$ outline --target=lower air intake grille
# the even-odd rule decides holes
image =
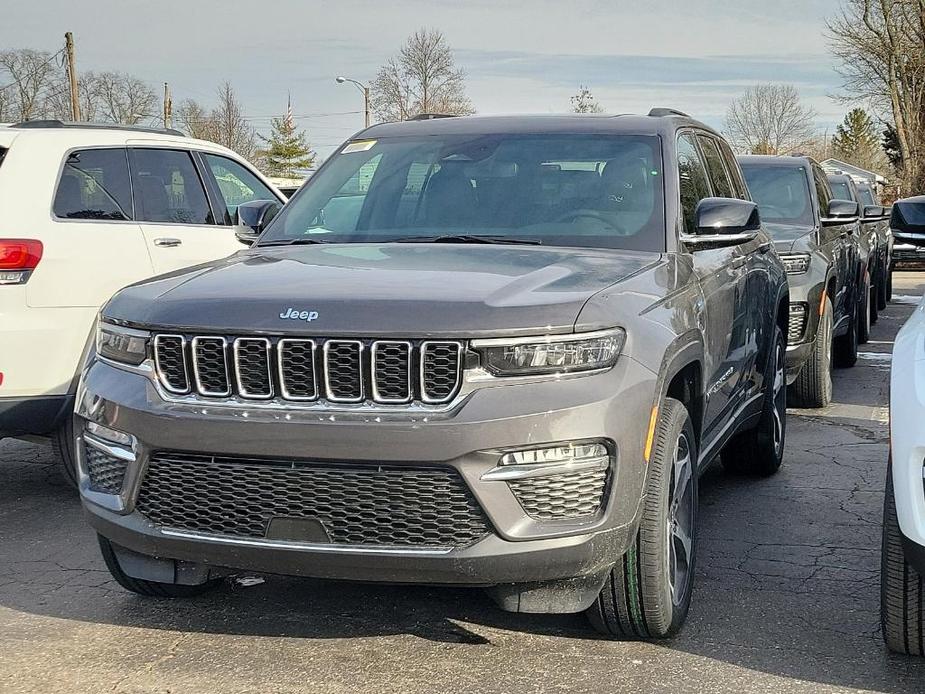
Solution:
[[[409,467],[351,464],[332,465],[294,460],[256,459],[181,453],[158,452],[151,456],[137,503],[138,510],[160,527],[242,538],[264,538],[271,519],[310,519],[320,522],[332,543],[350,545],[438,547],[461,547],[470,545],[489,533],[488,520],[456,470],[438,467]]]
[[[807,318],[807,303],[791,303],[789,307],[788,344],[798,344],[802,339],[805,331]]]
[[[551,520],[572,519],[592,516],[598,513],[602,502],[607,474],[607,470],[592,470],[559,475],[521,480],[509,483],[512,492],[527,514],[532,518],[539,520]]]
[[[84,444],[85,458],[90,479],[90,488],[95,491],[111,494],[120,494],[126,469],[126,462],[110,455],[90,445]]]

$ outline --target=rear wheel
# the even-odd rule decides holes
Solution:
[[[734,436],[722,451],[721,460],[726,469],[735,473],[759,476],[768,476],[778,472],[782,462],[786,430],[786,411],[785,354],[786,346],[782,332],[778,326],[775,331],[775,338],[770,351],[764,382],[764,404],[760,420],[755,427]]]
[[[791,387],[794,404],[801,407],[812,408],[826,407],[831,401],[832,393],[832,335],[833,325],[831,300],[826,299],[816,336],[812,354],[803,365],[796,380]]]
[[[834,351],[834,363],[836,367],[841,368],[853,367],[857,363],[858,343],[858,321],[860,313],[860,306],[862,302],[858,302],[853,311],[849,323],[848,331],[845,334],[835,338]]]
[[[896,513],[891,466],[888,474],[884,507],[881,559],[881,624],[884,641],[889,649],[896,652],[915,655],[925,655],[925,606],[922,599],[925,594],[925,578],[906,562]]]
[[[73,416],[67,416],[61,426],[51,434],[52,445],[57,458],[62,476],[69,486],[77,489],[77,474],[76,447],[74,436]]]
[[[873,321],[873,317],[875,310],[874,305],[875,301],[869,275],[868,275],[865,282],[863,290],[861,294],[861,302],[858,309],[858,344],[865,344],[869,341],[871,325]]]
[[[130,592],[149,597],[174,598],[185,598],[198,596],[214,589],[222,583],[222,579],[213,579],[197,585],[185,585],[144,580],[135,578],[128,575],[122,570],[118,558],[111,542],[102,536],[98,535],[99,544],[104,561],[109,571],[118,584]]]
[[[881,268],[880,275],[877,282],[876,303],[878,310],[885,310],[889,299],[888,293],[889,291],[890,271],[888,266],[884,264]]]
[[[655,433],[653,452],[649,462],[642,516],[635,539],[623,557],[617,562],[597,599],[587,612],[590,622],[600,632],[611,637],[623,639],[655,639],[668,637],[680,630],[689,609],[696,552],[696,529],[698,498],[696,441],[690,417],[683,403],[667,397],[661,406]]]
[[[890,267],[887,274],[886,287],[886,302],[892,302],[893,298],[893,269],[894,268]]]

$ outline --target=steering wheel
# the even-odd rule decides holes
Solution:
[[[624,229],[617,225],[613,220],[611,215],[607,215],[598,210],[587,208],[580,208],[564,213],[554,220],[554,223],[562,223],[575,221],[582,218],[595,220],[603,223],[612,228],[620,234],[625,234]]]

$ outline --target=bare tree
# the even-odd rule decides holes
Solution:
[[[604,109],[597,101],[587,86],[580,85],[578,93],[570,98],[571,107],[573,112],[578,113],[602,113]]]
[[[233,150],[245,158],[254,159],[258,149],[258,143],[256,131],[249,124],[244,116],[242,107],[230,83],[226,81],[218,89],[218,104],[211,114],[214,130],[214,141]]]
[[[180,129],[192,137],[199,139],[212,140],[216,139],[215,124],[209,111],[195,100],[188,99],[181,102],[174,112],[174,120]]]
[[[887,115],[894,125],[905,192],[919,190],[925,183],[925,115],[925,0],[844,0],[839,14],[828,23],[829,42],[839,62],[844,86],[851,100],[866,99],[882,114]]]
[[[779,84],[759,84],[748,90],[730,105],[726,113],[725,131],[736,147],[752,153],[771,154],[785,153],[800,149],[813,139],[815,111],[801,104],[799,94],[794,86]]]
[[[417,31],[409,37],[396,56],[390,59],[379,71],[371,86],[371,101],[373,110],[378,120],[389,121],[404,120],[421,113],[435,113],[465,115],[474,113],[474,108],[465,93],[465,72],[456,67],[452,53],[442,33],[437,30],[424,28]]]
[[[27,49],[0,51],[0,83],[3,87],[4,94],[0,104],[4,108],[0,113],[0,120],[12,120],[19,121],[47,117],[48,101],[51,92],[63,79],[62,69],[56,61],[57,54]]]
[[[108,122],[134,125],[154,117],[158,110],[159,100],[154,90],[141,80],[128,74],[117,72],[105,72],[88,76],[93,83],[92,91],[96,96],[101,117]]]

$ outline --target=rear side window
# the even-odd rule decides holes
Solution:
[[[238,206],[244,203],[260,200],[277,201],[277,197],[255,174],[239,163],[226,157],[212,154],[203,154],[204,158],[212,172],[227,209],[229,224],[233,220]]]
[[[734,197],[744,200],[750,199],[746,185],[734,154],[731,149],[725,141],[720,141],[718,144],[722,156],[726,164],[727,171],[729,175]]]
[[[0,165],[2,165],[2,163],[5,157],[7,152],[7,148],[0,147]]]
[[[695,228],[695,214],[696,207],[700,200],[711,195],[705,167],[703,161],[691,135],[683,134],[678,139],[679,184],[682,209],[685,229],[689,232]]]
[[[202,182],[188,151],[160,149],[132,149],[134,195],[136,218],[140,221],[174,223],[194,225],[211,225],[215,223]]]
[[[700,136],[698,137],[705,159],[710,179],[714,193],[717,197],[733,197],[732,189],[723,160],[715,142],[712,138]]]
[[[72,219],[127,220],[132,219],[132,199],[126,150],[122,148],[80,150],[70,153],[64,165],[55,194],[53,209],[54,215],[59,218]]]

